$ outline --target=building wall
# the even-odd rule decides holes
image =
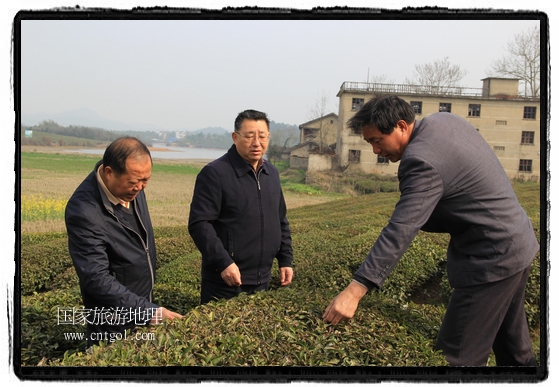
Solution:
[[[309,156],[309,150],[311,146],[311,143],[306,143],[295,147],[290,151],[289,156],[290,168],[308,170]]]
[[[290,163],[290,168],[301,169],[311,172],[316,171],[328,171],[333,169],[333,161],[336,156],[329,154],[321,154],[309,152],[310,144],[291,150],[289,159]],[[312,147],[316,147],[315,143]]]
[[[307,155],[307,157],[303,157],[291,155],[290,156],[289,160],[290,164],[290,168],[297,169],[307,170],[308,166],[309,159]]]
[[[318,119],[314,120],[301,125],[300,126],[300,143],[312,140],[320,143],[320,133],[319,131],[322,124],[322,141],[324,144],[331,145],[337,142],[338,121],[338,117],[334,114],[330,114]],[[315,134],[310,136],[305,136],[305,129],[314,129]]]
[[[499,95],[508,96],[518,96],[518,80],[507,79],[499,78],[484,78],[483,81],[483,91],[482,96],[487,97],[494,97]]]
[[[480,92],[478,96],[441,96],[421,94],[397,94],[408,102],[417,101],[422,102],[422,112],[415,117],[419,120],[438,111],[441,103],[451,103],[451,112],[464,118],[476,128],[494,150],[509,177],[540,181],[540,99],[510,98],[515,89],[511,84],[515,84],[518,91],[518,81],[498,79],[493,82],[484,79],[484,87],[490,85],[494,88],[482,91],[494,95],[507,95],[508,98],[482,97]],[[362,98],[366,102],[373,97],[373,92],[349,91],[341,90],[339,94],[339,119],[337,143],[338,160],[337,165],[343,169],[359,170],[363,172],[396,175],[398,163],[378,163],[378,156],[373,153],[372,147],[363,140],[361,133],[352,133],[347,127],[346,123],[357,111],[352,108],[353,98]],[[523,131],[535,133],[533,144],[521,144]],[[532,161],[532,172],[519,171],[520,159]],[[527,106],[536,108],[536,117],[532,119],[524,119],[524,110]],[[480,105],[480,116],[468,116],[470,104]],[[351,161],[351,155],[360,150],[360,162]]]
[[[309,154],[307,171],[311,172],[316,171],[328,171],[332,170],[332,166],[333,156],[331,155],[317,154]]]

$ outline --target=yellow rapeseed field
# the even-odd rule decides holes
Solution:
[[[67,199],[58,199],[44,196],[39,194],[27,195],[23,194],[21,197],[21,221],[35,221],[42,220],[63,219],[65,208],[67,203]]]

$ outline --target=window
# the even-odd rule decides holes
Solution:
[[[519,172],[532,172],[532,160],[520,159],[519,166]]]
[[[468,116],[473,117],[479,117],[480,115],[481,105],[479,104],[469,104],[468,111]]]
[[[377,163],[380,164],[389,164],[389,159],[385,157],[383,157],[379,155],[377,157]]]
[[[522,134],[521,140],[521,144],[534,144],[534,132],[532,131],[523,131]]]
[[[410,104],[414,110],[416,114],[422,114],[422,102],[420,101],[411,101]]]
[[[450,113],[451,111],[451,104],[449,103],[440,103],[439,108],[439,112],[446,112]]]
[[[319,131],[318,129],[308,128],[304,128],[303,131],[305,140],[312,139],[316,138]]]
[[[351,163],[360,163],[360,150],[349,150],[349,160],[347,160]]]
[[[364,99],[362,98],[352,98],[352,110],[355,111],[359,110],[364,104]]]
[[[507,125],[507,121],[505,120],[496,120],[496,125]]]
[[[503,146],[495,146],[493,147],[495,151],[504,151],[505,149],[505,147]]]
[[[528,107],[524,107],[524,113],[523,118],[526,119],[535,119],[536,117],[536,107],[530,107],[526,106]]]

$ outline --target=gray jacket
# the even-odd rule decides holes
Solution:
[[[371,288],[380,287],[419,231],[449,233],[451,237],[447,253],[447,267],[450,286],[461,287],[496,281],[506,278],[524,269],[530,265],[539,247],[530,219],[520,205],[511,184],[494,152],[475,128],[464,119],[449,113],[437,113],[416,122],[408,145],[403,154],[398,171],[401,195],[389,223],[383,230],[363,263],[355,275],[355,279]]]

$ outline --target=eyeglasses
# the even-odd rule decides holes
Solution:
[[[270,133],[259,133],[258,136],[254,133],[252,132],[244,134],[239,132],[235,132],[236,134],[242,136],[246,142],[253,142],[254,138],[258,138],[259,142],[267,142],[270,136]]]

